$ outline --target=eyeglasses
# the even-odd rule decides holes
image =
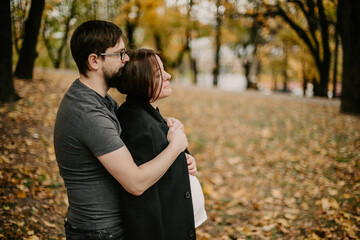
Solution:
[[[119,56],[121,61],[124,61],[125,57],[125,56],[127,53],[125,49],[121,50],[120,52],[112,53],[102,53],[96,54],[99,56]]]

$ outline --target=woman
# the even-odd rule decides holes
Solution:
[[[173,240],[196,239],[195,228],[207,219],[204,204],[204,199],[200,185],[196,177],[188,175],[187,160],[190,156],[183,151],[162,178],[140,196],[136,197],[122,190],[123,207],[126,233],[126,239],[162,239]],[[166,136],[168,127],[157,107],[159,100],[170,96],[172,91],[169,81],[171,77],[164,69],[160,56],[152,50],[146,49],[142,49],[129,52],[130,60],[125,67],[118,90],[127,96],[126,102],[117,110],[117,116],[122,127],[121,137],[130,151],[136,164],[140,165],[150,160],[164,149],[169,144]]]

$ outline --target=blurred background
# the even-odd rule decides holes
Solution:
[[[128,48],[149,47],[162,52],[168,69],[173,74],[173,81],[205,87],[214,87],[235,91],[244,91],[248,89],[256,89],[268,93],[276,91],[285,92],[298,96],[321,96],[331,98],[340,96],[342,88],[341,81],[343,55],[339,33],[337,29],[337,0],[306,1],[298,0],[287,1],[283,0],[75,0],[11,0],[11,12],[13,51],[13,65],[17,66],[15,76],[26,78],[32,78],[21,66],[21,50],[26,41],[32,41],[36,45],[35,66],[51,68],[75,68],[69,49],[69,40],[75,28],[84,21],[98,19],[114,22],[126,32],[128,40]]]

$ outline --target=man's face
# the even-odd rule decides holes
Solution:
[[[123,56],[119,55],[104,56],[104,64],[102,70],[103,70],[104,78],[108,86],[108,87],[112,88],[117,87],[118,81],[120,80],[124,66],[129,60],[129,57],[125,52]],[[109,48],[104,52],[107,53],[119,53],[125,50],[125,45],[122,39],[120,39],[120,41],[113,47]]]

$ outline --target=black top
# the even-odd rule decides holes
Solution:
[[[122,194],[122,206],[125,225],[126,239],[133,240],[153,239],[156,240],[177,240],[196,239],[194,224],[194,219],[189,177],[185,153],[184,151],[177,158],[161,179],[147,190],[140,196],[137,197],[130,194],[123,189]],[[140,165],[154,158],[168,146],[167,136],[168,126],[158,110],[156,110],[147,102],[128,96],[126,102],[122,104],[116,113],[122,128],[121,138],[131,153],[136,164]]]

